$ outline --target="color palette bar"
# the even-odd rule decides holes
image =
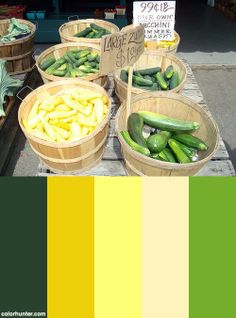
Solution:
[[[236,255],[235,251],[236,237],[236,216],[234,206],[236,186],[236,178],[157,178],[119,177],[115,178],[99,177],[51,177],[47,179],[38,178],[22,179],[0,179],[1,200],[0,217],[0,316],[13,312],[45,312],[48,318],[72,317],[95,318],[148,318],[152,317],[173,318],[209,318],[236,317],[235,293],[236,279]]]

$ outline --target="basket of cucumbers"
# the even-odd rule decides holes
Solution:
[[[78,78],[94,82],[102,86],[105,86],[107,81],[107,76],[100,76],[99,72],[100,56],[100,51],[92,46],[82,46],[77,43],[64,43],[53,46],[46,50],[41,53],[36,62],[36,65],[40,73],[44,83],[60,80],[66,78]]]
[[[185,82],[187,78],[187,71],[184,63],[180,59],[175,56],[171,54],[159,53],[154,53],[150,51],[145,51],[134,65],[133,79],[131,92],[133,97],[146,91],[153,91],[174,92],[178,93],[182,91],[184,87]],[[123,69],[119,70],[114,73],[115,91],[117,95],[121,102],[125,100],[127,96],[128,68]]]
[[[162,176],[191,176],[196,174],[213,156],[218,148],[219,138],[219,133],[217,125],[211,115],[200,106],[189,99],[178,94],[170,93],[166,95],[161,92],[148,92],[136,96],[131,102],[131,112],[127,120],[126,107],[126,100],[122,105],[118,111],[116,119],[116,132],[121,145],[123,155],[126,163],[127,171],[129,175]]]
[[[59,29],[60,38],[62,43],[67,42],[77,42],[90,44],[94,44],[100,47],[101,37],[104,35],[114,33],[119,31],[119,28],[114,24],[103,20],[95,19],[86,19],[82,20],[78,20],[69,22],[62,25]]]

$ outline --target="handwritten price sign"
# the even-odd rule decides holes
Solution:
[[[100,73],[101,75],[105,75],[111,72],[129,65],[133,65],[141,55],[144,50],[144,27],[141,25],[135,26],[131,25],[124,28],[119,32],[103,37],[101,43],[101,50]]]
[[[135,1],[133,10],[134,20],[134,24],[139,24],[144,26],[145,30],[145,40],[173,40],[174,36],[175,14],[175,1]]]

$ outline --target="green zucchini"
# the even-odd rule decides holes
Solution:
[[[78,59],[76,63],[75,62],[76,67],[78,67],[82,65],[87,61],[87,57],[83,57],[79,59]]]
[[[40,68],[45,71],[47,69],[56,62],[56,59],[53,57],[49,57],[49,58],[45,60],[40,64]]]
[[[171,133],[167,131],[160,131],[162,132],[149,136],[149,138],[147,140],[147,145],[148,149],[152,152],[157,153],[161,152],[167,145],[167,143],[170,137],[171,137]]]
[[[92,30],[92,28],[90,27],[88,27],[83,30],[75,34],[74,33],[74,37],[86,37]]]
[[[208,148],[208,146],[200,139],[196,137],[189,134],[178,134],[173,137],[174,139],[182,143],[187,146],[192,147],[199,150],[207,150]]]
[[[156,74],[156,78],[161,88],[161,89],[166,90],[168,89],[168,85],[165,80],[161,72],[159,72]]]
[[[57,70],[59,71],[63,71],[67,69],[67,65],[69,64],[65,63],[64,64],[60,66]]]
[[[193,160],[193,158],[196,157],[196,150],[191,149],[182,143],[178,141],[175,139],[176,142],[179,146],[191,160],[192,162]],[[174,140],[174,137],[173,138]]]
[[[174,70],[173,65],[169,65],[164,73],[165,80],[166,78],[167,80],[171,78],[173,76],[174,72]]]
[[[151,155],[151,159],[152,158],[156,160],[165,161],[168,161],[160,157],[158,153],[152,153]]]
[[[100,63],[100,57],[101,56],[97,55],[96,60],[97,63]]]
[[[161,72],[161,68],[159,67],[153,67],[155,68],[151,68],[145,69],[137,70],[140,74],[144,76],[146,75],[150,75],[150,76],[154,75],[159,72]]]
[[[180,83],[179,75],[178,72],[174,72],[170,80],[169,88],[172,89],[176,88]]]
[[[121,69],[120,75],[120,79],[126,83],[128,83],[128,72],[127,71],[123,69],[122,71]]]
[[[176,157],[180,164],[181,163],[191,163],[191,160],[182,149],[176,142],[174,139],[169,139],[168,143],[169,145]]]
[[[146,140],[143,136],[142,132],[144,124],[143,122],[143,118],[137,113],[133,113],[129,116],[128,121],[128,131],[130,135],[130,136],[135,142],[144,147],[147,148],[147,144]]]
[[[97,64],[96,62],[89,62],[87,61],[83,64],[86,66],[93,67],[91,68],[96,68]]]
[[[168,162],[176,163],[177,162],[175,157],[173,153],[170,149],[166,148],[164,149],[159,153],[159,157],[164,160]]]
[[[191,121],[185,121],[172,118],[169,117],[164,115],[152,112],[146,111],[139,111],[138,113],[143,117],[144,121],[144,123],[154,128],[157,128],[169,131],[192,131],[197,129],[200,127],[199,123]]]
[[[154,82],[153,77],[152,77],[149,75],[144,75],[143,77],[145,78],[143,79],[150,80],[153,82]]]
[[[153,86],[153,82],[151,80],[147,80],[138,76],[133,75],[133,82],[138,85],[143,86]]]
[[[128,131],[121,131],[121,134],[124,139],[129,146],[135,151],[147,156],[150,156],[150,152],[149,149],[142,146],[141,146],[134,141],[132,139],[130,136]]]

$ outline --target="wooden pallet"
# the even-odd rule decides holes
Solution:
[[[105,176],[126,176],[123,159],[119,142],[115,134],[115,116],[119,106],[119,102],[114,92],[114,83],[111,76],[109,78],[107,90],[112,100],[112,106],[109,136],[107,140],[105,152],[102,161],[95,167],[80,175]],[[224,143],[221,137],[218,150],[213,158],[198,174],[198,176],[235,176],[235,171],[230,159]],[[208,108],[191,69],[187,64],[188,76],[183,93],[183,95],[188,97],[198,103],[208,112],[209,112]],[[48,176],[55,175],[40,161],[37,174],[39,176]],[[67,175],[66,173],[59,175]]]

